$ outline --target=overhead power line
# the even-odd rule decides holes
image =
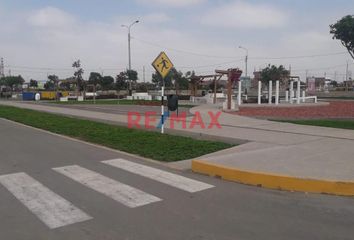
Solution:
[[[137,38],[133,37],[131,38],[145,44],[156,47],[160,49],[164,49],[168,50],[182,53],[192,55],[211,58],[229,59],[233,59],[242,57],[244,56],[227,56],[215,55],[211,55],[185,50],[167,47],[159,44],[154,43],[144,40]],[[348,54],[344,51],[340,52],[327,53],[317,54],[307,55],[287,56],[280,56],[272,57],[258,56],[254,57],[250,56],[249,59],[252,60],[270,60],[291,59],[311,58],[322,57],[323,57]]]
[[[250,59],[257,60],[271,60],[288,59],[293,59],[310,58],[322,57],[331,56],[347,54],[347,52],[337,52],[335,53],[326,53],[322,54],[308,55],[292,56],[276,57],[250,57]]]
[[[62,71],[66,72],[73,71],[73,68],[64,68],[46,67],[42,67],[24,66],[10,65],[6,65],[7,68],[16,69],[24,71],[36,70],[38,72],[42,71],[43,72],[58,71]],[[84,70],[93,71],[100,71],[119,70],[126,70],[126,68],[110,68],[106,67],[108,68],[84,68]]]
[[[212,67],[228,64],[236,63],[237,62],[244,61],[244,59],[241,59],[237,60],[231,61],[219,63],[207,65],[193,66],[179,66],[179,68],[184,69],[188,68],[197,69],[203,68]]]
[[[164,49],[168,50],[182,53],[196,56],[212,58],[218,58],[225,59],[229,58],[230,59],[234,59],[239,57],[241,56],[232,56],[234,57],[228,56],[223,56],[211,55],[199,53],[194,52],[190,51],[177,49],[164,46],[154,43],[143,40],[133,37],[131,38],[134,39],[142,43],[159,48],[160,49]]]
[[[345,67],[346,65],[347,64],[343,64],[339,65],[330,66],[326,67],[316,68],[298,69],[294,69],[291,71],[296,72],[307,71],[322,70],[326,70],[333,69],[341,67]]]

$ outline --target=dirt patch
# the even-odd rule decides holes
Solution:
[[[285,107],[269,107],[265,108],[261,107],[241,107],[239,111],[233,114],[244,116],[248,116],[253,117],[271,119],[330,119],[354,119],[354,101],[330,101],[329,105],[323,106]]]

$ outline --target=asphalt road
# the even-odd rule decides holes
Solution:
[[[169,169],[164,166],[105,149],[45,133],[31,128],[21,126],[4,120],[0,121],[0,239],[13,240],[43,240],[53,239],[98,240],[115,239],[152,240],[211,239],[215,240],[258,239],[354,239],[354,198],[275,191],[228,182],[192,173],[188,171],[182,172]],[[102,163],[102,161],[119,158],[127,161],[117,160]],[[142,164],[137,169],[134,163]],[[187,177],[182,179],[178,176]]]

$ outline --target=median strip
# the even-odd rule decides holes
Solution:
[[[86,120],[37,111],[7,106],[0,106],[0,118],[7,119],[37,128],[86,141],[144,157],[156,160],[168,162],[176,161],[194,158],[207,154],[225,149],[235,145],[222,142],[199,140],[188,137],[177,136],[148,131],[134,129]]]

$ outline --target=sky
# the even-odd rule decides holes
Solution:
[[[245,60],[246,50],[238,47],[248,48],[248,75],[270,64],[281,65],[291,69],[292,75],[298,75],[304,80],[306,76],[326,77],[340,81],[344,80],[348,60],[350,73],[354,70],[353,60],[338,40],[333,40],[329,32],[329,25],[336,22],[343,16],[353,14],[354,0],[270,0],[266,1],[254,0],[103,0],[62,0],[58,1],[48,0],[1,0],[0,5],[0,57],[4,58],[5,73],[15,75],[21,74],[28,82],[30,79],[45,80],[49,74],[55,74],[62,78],[73,76],[72,62],[80,58],[86,79],[90,72],[94,71],[113,76],[128,68],[128,52],[127,29],[122,24],[128,25],[137,20],[141,21],[131,27],[132,68],[138,71],[140,81],[150,81],[153,70],[151,63],[161,51],[165,51],[178,70],[185,72],[193,70],[200,75],[213,74],[215,69],[240,68],[245,72]]]

